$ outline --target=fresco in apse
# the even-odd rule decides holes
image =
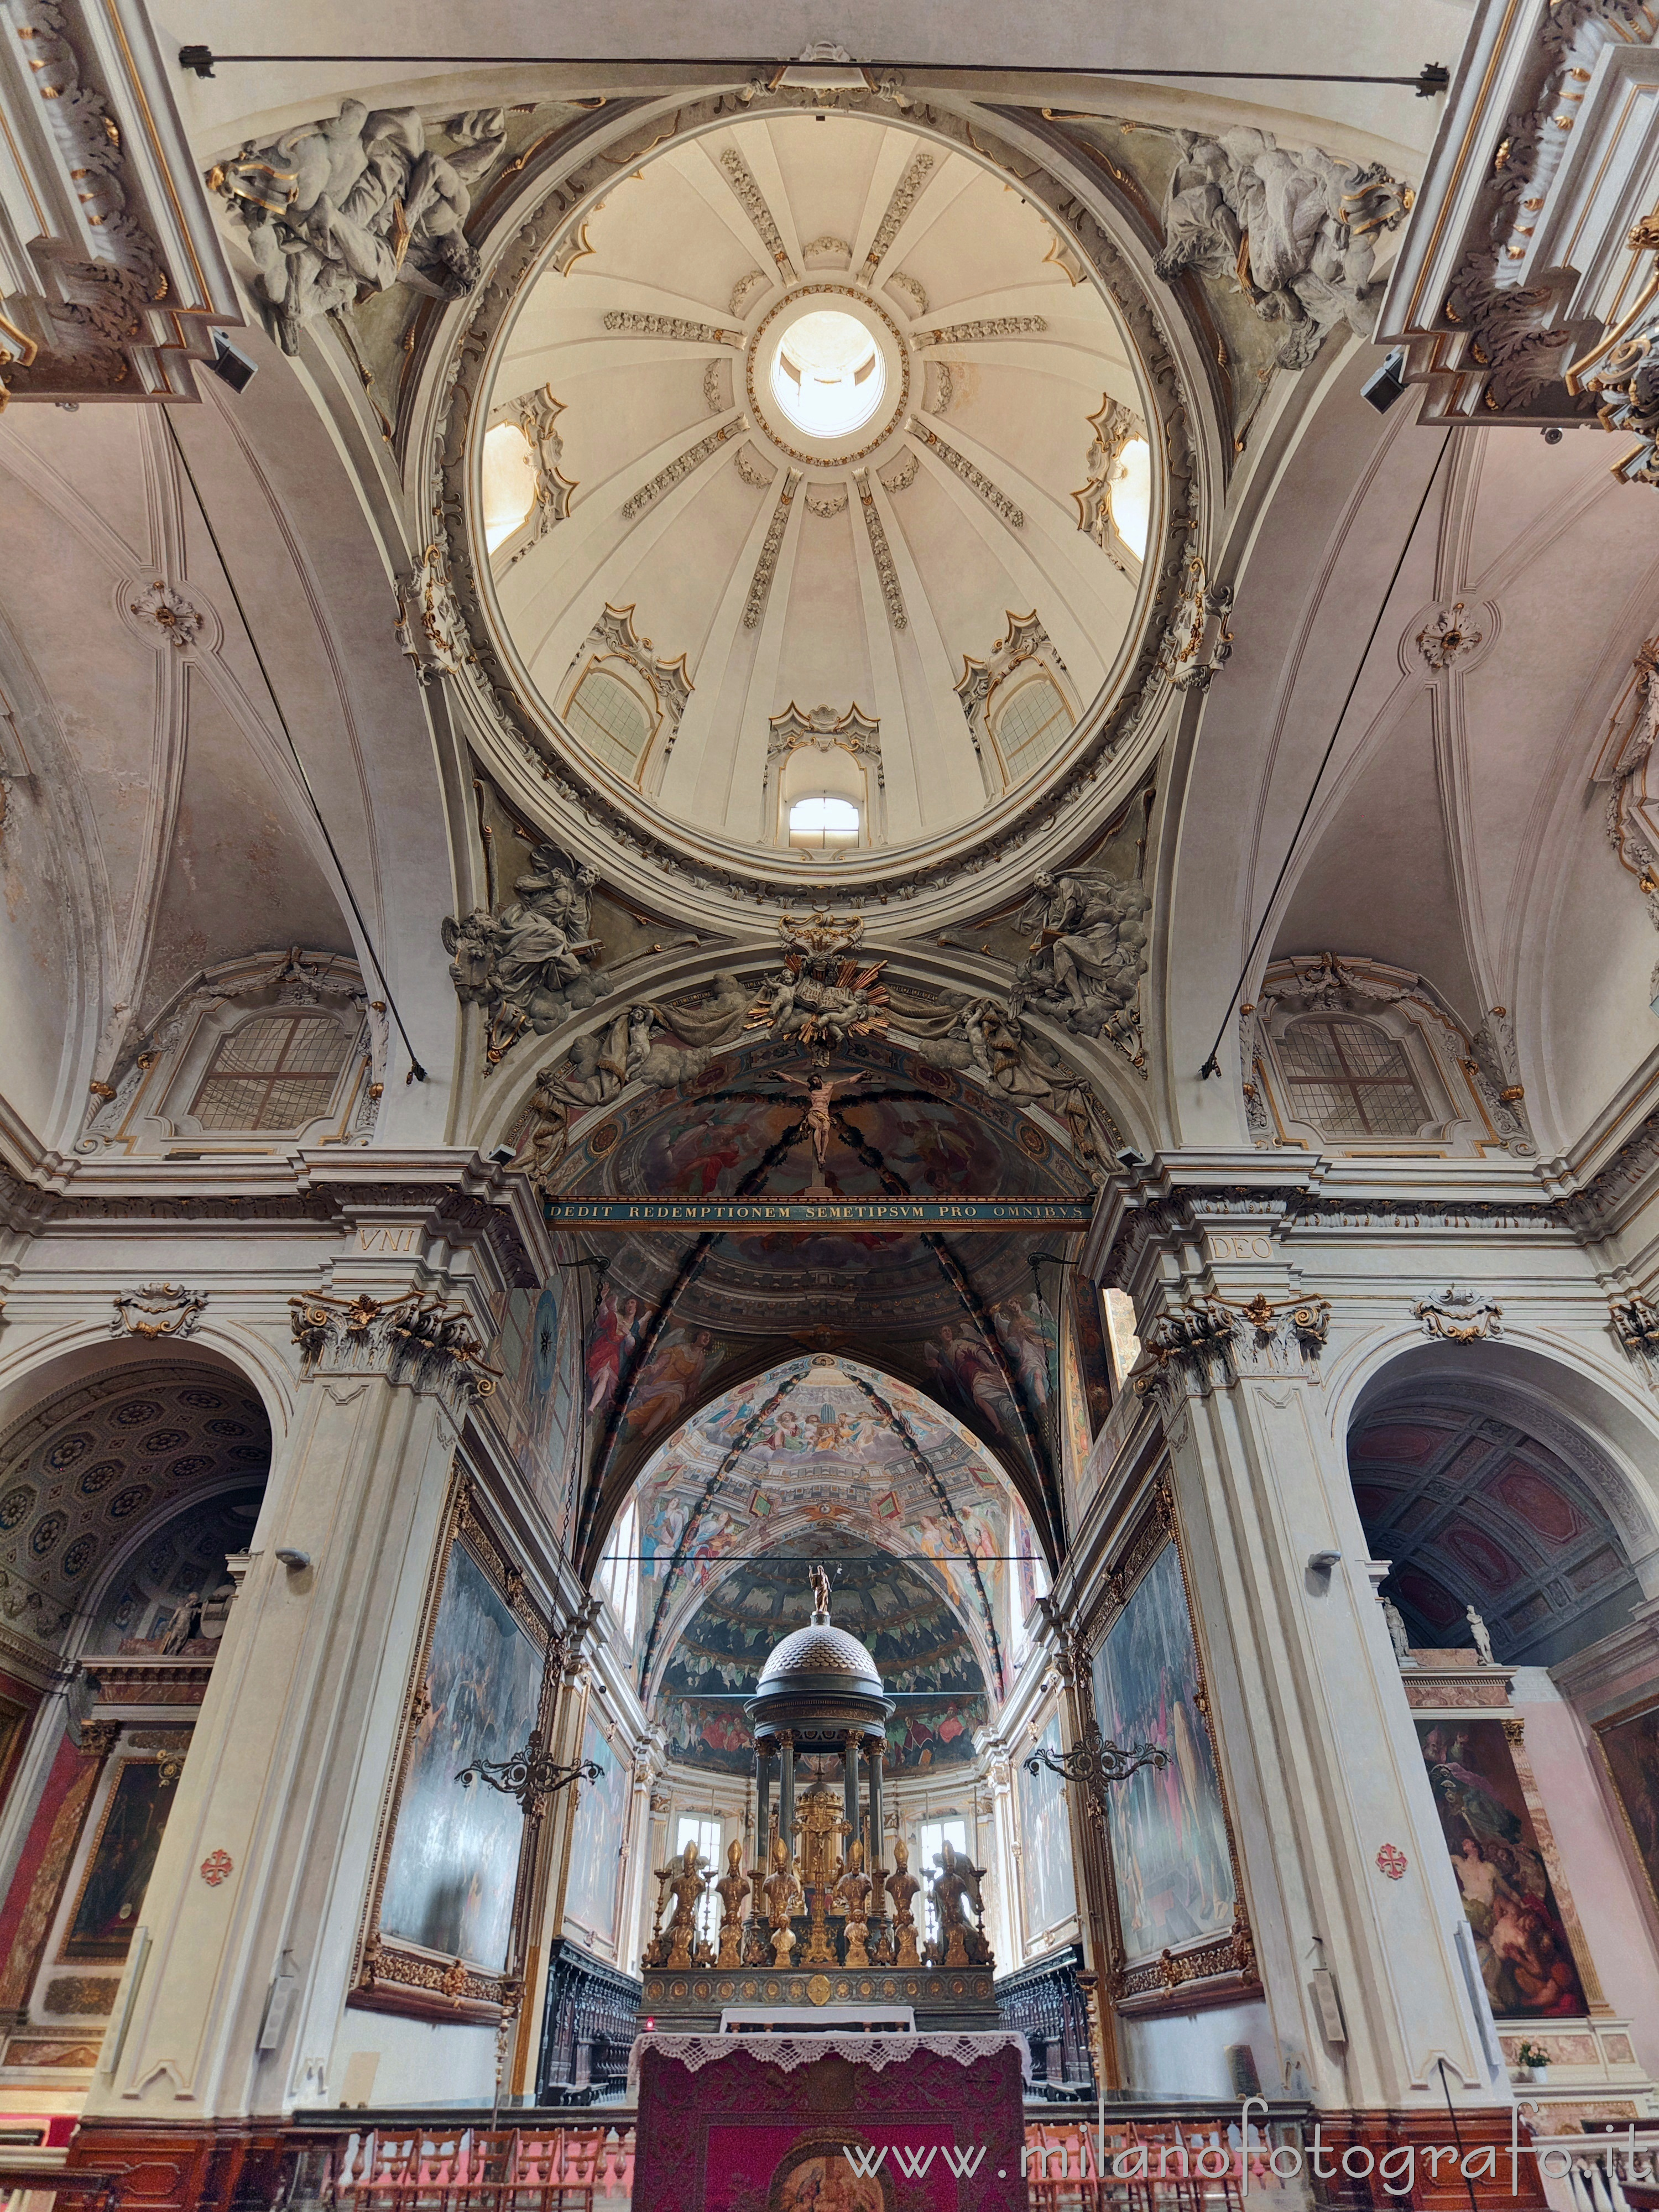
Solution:
[[[834,1329],[843,1340],[878,1334],[883,1361],[932,1395],[1013,1466],[1033,1472],[1031,1437],[1052,1392],[1053,1323],[1032,1293],[1027,1239],[990,1232],[972,1239],[971,1269],[987,1321],[976,1325],[933,1244],[921,1236],[856,1231],[821,1235],[748,1235],[718,1238],[678,1292],[666,1330],[637,1376],[632,1365],[693,1242],[690,1232],[616,1238],[604,1292],[587,1334],[584,1389],[592,1451],[606,1455],[605,1482],[629,1476],[693,1406],[749,1366],[787,1311],[793,1332]],[[908,1060],[902,1050],[869,1039],[836,1068],[861,1079],[842,1093],[826,1168],[830,1182],[847,1197],[878,1197],[896,1188],[919,1195],[1084,1196],[1087,1186],[1065,1153],[1012,1101]],[[635,1192],[694,1199],[728,1196],[757,1172],[756,1196],[798,1195],[817,1172],[804,1139],[767,1158],[801,1121],[801,1093],[785,1081],[799,1057],[758,1047],[711,1068],[692,1094],[635,1099],[572,1150],[562,1187],[571,1196]],[[621,1395],[624,1417],[608,1432],[606,1418]]]
[[[819,1354],[790,1362],[720,1397],[671,1439],[647,1467],[638,1493],[641,1587],[638,1610],[641,1651],[660,1613],[653,1671],[731,1553],[782,1547],[817,1553],[819,1536],[840,1529],[888,1551],[930,1561],[939,1589],[968,1624],[982,1674],[994,1674],[997,1650],[1006,1663],[1010,1626],[1007,1563],[1012,1525],[1025,1519],[1006,1482],[957,1424],[915,1389],[856,1364]],[[908,1423],[933,1475],[922,1469],[871,1392]],[[723,1475],[720,1470],[760,1417]]]
[[[937,1584],[933,1571],[874,1550],[839,1531],[814,1532],[808,1548],[829,1565],[833,1619],[868,1647],[896,1708],[887,1731],[892,1765],[913,1772],[972,1758],[972,1731],[988,1718],[983,1674],[963,1624]],[[742,1774],[751,1771],[752,1739],[742,1708],[769,1652],[784,1636],[807,1625],[811,1606],[805,1571],[792,1542],[784,1559],[747,1561],[733,1569],[705,1599],[680,1633],[663,1678],[663,1721],[672,1754]]]

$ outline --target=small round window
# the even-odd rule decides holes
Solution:
[[[886,368],[872,334],[855,317],[837,310],[823,310],[807,314],[791,325],[778,343],[771,375],[773,394],[791,423],[808,437],[835,439],[860,428],[876,411],[884,391]]]

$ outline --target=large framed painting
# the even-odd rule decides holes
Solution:
[[[1516,1768],[1504,1716],[1419,1717],[1415,1725],[1453,1871],[1456,1879],[1493,2013],[1500,2021],[1583,2017],[1589,2012],[1566,1923]]]
[[[516,1799],[477,1783],[464,1787],[455,1778],[471,1763],[506,1759],[544,1722],[546,1625],[528,1601],[518,1571],[476,1508],[469,1486],[458,1492],[428,1606],[424,1638],[406,1711],[402,1757],[380,1839],[377,1876],[362,1942],[352,2004],[455,2020],[498,2017],[503,1977],[513,1966],[520,1869],[532,1838]]]
[[[1656,1912],[1659,1912],[1659,1696],[1596,1723],[1595,1733],[1624,1822],[1644,1874]]]
[[[125,1960],[174,1798],[182,1762],[179,1757],[127,1757],[115,1765],[58,1957],[63,1962],[118,1962]]]
[[[1067,1939],[1061,1933],[1076,1917],[1076,1894],[1068,1808],[1062,1778],[1046,1765],[1030,1775],[1022,1757],[1018,1765],[1018,1814],[1021,1854],[1021,1886],[1027,1951],[1040,1951]],[[1057,1719],[1051,1717],[1033,1747],[1059,1755],[1061,1748]]]
[[[1146,1765],[1109,1791],[1108,1816],[1117,1917],[1115,1995],[1138,2010],[1228,2000],[1257,1979],[1223,1780],[1212,1733],[1211,1708],[1194,1632],[1181,1541],[1168,1486],[1161,1478],[1108,1575],[1111,1609],[1093,1662],[1098,1722],[1105,1740],[1127,1748],[1149,1744],[1165,1753],[1164,1765]]]
[[[615,1955],[618,1893],[631,1785],[631,1771],[591,1717],[586,1723],[582,1756],[600,1767],[599,1780],[578,1784],[580,1793],[572,1826],[564,1908],[565,1932]]]

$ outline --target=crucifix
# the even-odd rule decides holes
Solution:
[[[786,1074],[782,1079],[807,1091],[805,1126],[819,1169],[818,1179],[803,1194],[808,1199],[828,1200],[834,1194],[824,1178],[824,1167],[831,1129],[831,1111],[834,1095],[838,1089],[849,1089],[863,1079],[862,1073],[831,1080],[825,1067],[816,1067],[810,1079]]]

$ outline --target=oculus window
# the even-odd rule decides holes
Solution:
[[[1376,1024],[1352,1018],[1311,1016],[1292,1023],[1277,1048],[1294,1114],[1330,1135],[1415,1137],[1431,1115],[1401,1045]]]
[[[243,1023],[218,1043],[190,1111],[204,1130],[295,1131],[327,1111],[349,1042],[337,1023],[325,1014],[282,1013],[260,1016]]]
[[[811,312],[791,325],[780,341],[774,359],[771,381],[774,396],[792,425],[809,437],[835,439],[860,428],[873,416],[883,397],[886,371],[874,337],[854,317],[837,310]]]

